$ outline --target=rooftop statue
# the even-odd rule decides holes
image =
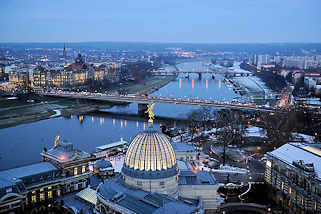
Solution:
[[[153,112],[152,111],[154,107],[155,103],[154,103],[150,105],[147,105],[147,107],[148,109],[144,112],[148,114],[149,118],[148,122],[149,124],[153,124],[153,119],[155,119],[155,117],[153,116],[155,116]]]

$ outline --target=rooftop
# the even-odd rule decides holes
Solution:
[[[123,140],[122,138],[120,141],[115,142],[108,144],[96,147],[97,152],[98,151],[101,151],[115,147],[117,147],[123,145],[127,145],[128,143],[128,142]]]
[[[42,162],[34,164],[33,164],[21,167],[0,171],[0,187],[6,186],[10,186],[22,178],[30,176],[58,170],[54,165],[48,162]]]
[[[196,148],[194,146],[187,143],[182,142],[180,143],[174,143],[172,142],[171,144],[175,152],[196,152]]]
[[[267,153],[268,156],[272,156],[294,167],[293,162],[300,161],[302,160],[305,163],[313,163],[314,167],[314,171],[319,180],[321,177],[321,144],[302,143],[298,143],[292,142],[293,143],[288,143],[271,152]]]
[[[72,143],[69,142],[65,140],[62,141],[59,141],[54,147],[50,149],[46,152],[42,152],[41,154],[48,157],[53,158],[60,162],[66,162],[71,161],[77,158],[87,158],[91,156],[87,153],[74,148]]]
[[[207,171],[198,171],[196,172],[188,170],[181,170],[179,176],[179,185],[214,185],[216,184],[216,180],[215,179],[211,173]]]
[[[140,214],[163,213],[191,213],[197,208],[197,204],[194,202],[188,203],[165,195],[154,193],[146,192],[142,190],[132,188],[122,182],[121,178],[117,178],[112,180],[105,180],[104,184],[101,184],[98,189],[99,195],[103,197],[105,200],[109,200],[116,204],[121,206],[134,212]]]

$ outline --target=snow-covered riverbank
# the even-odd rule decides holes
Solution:
[[[261,79],[255,76],[235,76],[230,79],[233,83],[233,85],[237,87],[237,90],[241,90],[247,94],[247,96],[260,96],[269,97],[273,96],[273,92],[269,89]],[[249,71],[244,70],[240,68],[240,62],[235,62],[233,67],[229,69],[229,72],[241,73],[243,72],[245,73],[249,73]]]

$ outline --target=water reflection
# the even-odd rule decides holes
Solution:
[[[97,146],[117,141],[122,137],[129,142],[139,131],[147,129],[146,123],[147,119],[138,119],[130,120],[126,117],[121,119],[110,117],[106,117],[99,115],[90,115],[86,116],[82,115],[82,119],[73,116],[66,118],[55,118],[27,124],[0,130],[0,140],[1,144],[0,159],[0,169],[9,168],[18,165],[26,164],[41,160],[40,153],[44,147],[52,148],[55,136],[59,135],[68,140],[74,143],[75,147],[88,152],[93,152]],[[196,81],[193,79],[198,79],[198,74],[190,74],[190,78],[185,78],[184,74],[180,75],[177,79],[159,90],[153,93],[152,96],[175,97],[220,100],[231,100],[237,95],[232,91],[228,90],[221,75],[216,75],[213,81],[211,74],[204,74],[202,75],[203,81]],[[182,118],[187,118],[188,113],[201,107],[196,106],[187,106],[167,104],[160,104],[155,106],[154,111],[156,115],[161,117]],[[136,103],[124,106],[116,106],[111,109],[105,111],[132,114],[137,114],[138,109]],[[206,72],[205,62],[188,62],[178,65],[179,69],[192,71],[192,68]],[[154,121],[154,129],[159,129],[159,122]],[[165,121],[173,126],[177,126],[176,122]]]

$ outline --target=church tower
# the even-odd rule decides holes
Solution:
[[[64,60],[66,60],[66,51],[65,44],[64,42],[63,55]]]

